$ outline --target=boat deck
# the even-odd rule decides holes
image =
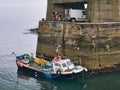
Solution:
[[[32,62],[30,63],[29,64],[29,68],[32,68],[38,71],[42,71],[43,69],[43,67],[36,63]]]
[[[53,69],[52,68],[48,69],[44,69],[44,67],[39,65],[40,64],[33,62],[31,62],[27,64],[24,64],[24,66],[33,70],[40,71],[41,72],[42,71],[51,73],[49,72],[53,72]]]

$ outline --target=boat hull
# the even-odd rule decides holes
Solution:
[[[38,77],[51,78],[59,78],[72,79],[78,77],[80,75],[81,75],[82,72],[77,73],[65,74],[52,74],[47,72],[37,71],[33,69],[23,66],[22,67],[17,65],[19,70],[21,70],[26,72],[34,77]]]
[[[51,62],[45,60],[41,58],[35,58],[33,62],[32,58],[31,60],[30,57],[28,54],[22,54],[24,55],[16,56],[16,63],[19,69],[20,69],[27,72],[36,77],[40,77],[51,78],[65,78],[69,79],[74,78],[81,74],[83,70],[84,72],[85,68],[81,66],[75,66],[72,62],[71,64],[70,59],[63,59],[58,61],[54,60]]]

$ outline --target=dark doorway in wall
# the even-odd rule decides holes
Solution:
[[[80,9],[84,10],[85,9],[84,4],[87,4],[87,2],[71,2],[73,3],[69,2],[67,3],[55,3],[52,5],[58,6],[56,7],[69,8],[76,9]]]

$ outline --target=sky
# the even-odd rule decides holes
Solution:
[[[27,28],[34,28],[36,26],[37,28],[39,20],[41,20],[41,19],[46,17],[47,1],[48,0],[0,0],[0,28],[4,28],[4,30],[6,25],[8,27],[6,27],[7,29],[11,28],[15,28],[15,26],[19,28],[20,29],[22,29],[22,27]]]
[[[0,47],[2,50],[3,48],[2,53],[7,53],[12,51],[16,51],[17,49],[21,48],[21,50],[26,51],[30,51],[28,46],[26,49],[24,49],[24,44],[21,43],[17,44],[16,41],[17,39],[17,42],[28,42],[28,45],[30,44],[33,51],[34,53],[36,49],[36,38],[30,38],[29,33],[27,36],[26,34],[24,35],[23,33],[30,29],[39,27],[38,26],[38,24],[41,19],[46,17],[47,0],[0,0],[0,45],[1,43]],[[16,46],[11,46],[14,45]]]
[[[30,6],[35,5],[43,5],[44,8],[44,4],[45,6],[47,1],[45,0],[0,0],[0,7],[8,7],[12,6],[10,7],[17,6],[25,6],[32,5]]]
[[[11,16],[13,14],[11,14],[12,11],[12,13],[15,11],[15,7],[17,12],[18,9],[20,11],[14,14],[18,15],[16,14],[20,14],[21,11],[29,10],[26,12],[31,13],[31,12],[35,13],[33,12],[38,11],[38,13],[40,13],[42,17],[45,17],[46,13],[47,4],[47,0],[0,0],[0,12],[1,14],[0,15],[4,14],[2,15],[7,15]],[[6,11],[7,10],[9,9],[11,11],[11,12],[10,12]]]

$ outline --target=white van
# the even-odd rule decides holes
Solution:
[[[86,19],[86,11],[85,10],[75,9],[65,9],[65,18],[68,18],[66,19],[72,22],[81,21],[85,21]]]

